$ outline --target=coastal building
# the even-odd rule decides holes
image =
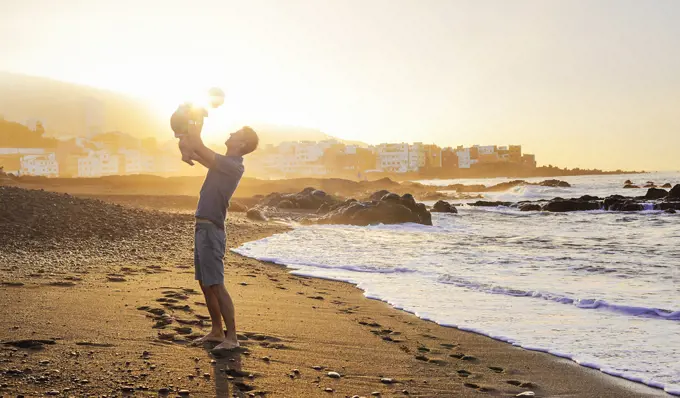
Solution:
[[[521,145],[510,145],[508,149],[509,158],[511,162],[515,162],[518,163],[522,162],[522,149]]]
[[[443,167],[442,150],[439,146],[433,144],[429,145],[425,145],[425,167],[430,168],[439,168]]]
[[[124,149],[119,152],[122,167],[121,174],[131,175],[138,174],[148,174],[156,172],[155,164],[155,160],[153,156],[146,154],[139,150],[130,150]]]
[[[424,145],[420,142],[416,142],[408,146],[408,167],[407,171],[417,171],[424,167],[426,163],[426,150]]]
[[[458,168],[463,169],[468,169],[470,168],[472,163],[471,162],[472,158],[471,157],[471,152],[470,148],[465,148],[459,147],[455,153],[458,160]]]
[[[446,170],[456,169],[459,168],[459,162],[456,149],[451,147],[447,147],[441,150],[441,167]]]
[[[409,144],[405,143],[384,143],[376,146],[376,152],[377,156],[376,161],[376,169],[386,172],[404,173],[408,171],[411,163],[411,159],[409,155]]]
[[[21,156],[19,175],[39,176],[52,177],[57,177],[59,174],[59,167],[55,153],[48,153],[50,154],[30,155]]]
[[[112,154],[105,150],[100,150],[96,151],[91,151],[85,156],[78,158],[78,177],[97,177],[121,174],[121,156],[116,154]]]
[[[524,154],[521,159],[522,164],[530,168],[536,168],[537,164],[536,162],[535,155],[531,154]]]

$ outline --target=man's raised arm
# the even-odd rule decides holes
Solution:
[[[197,155],[198,159],[194,159],[207,168],[210,168],[214,166],[216,153],[212,150],[205,146],[200,135],[200,127],[191,128],[195,126],[195,125],[190,126],[188,137],[190,146],[194,153]]]

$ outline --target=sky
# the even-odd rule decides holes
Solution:
[[[582,168],[680,170],[680,0],[193,0],[125,0],[109,1],[71,0],[0,0],[0,70],[42,76],[124,92],[147,99],[161,112],[171,112],[180,100],[217,84],[227,92],[227,103],[210,118],[216,125],[275,123],[319,128],[330,135],[374,144],[384,142],[427,142],[443,146],[522,144],[525,152],[536,153],[539,163]]]

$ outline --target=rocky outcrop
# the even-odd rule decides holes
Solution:
[[[353,200],[346,201],[329,209],[327,213],[319,218],[308,221],[323,224],[340,224],[361,225],[384,224],[417,223],[425,225],[432,225],[431,215],[424,204],[416,202],[412,195],[408,194],[401,196],[388,192],[382,196],[379,200],[360,202]]]
[[[649,188],[644,198],[647,199],[653,200],[665,198],[668,194],[667,190],[656,188]]]
[[[503,206],[507,207],[512,205],[513,203],[512,202],[490,201],[475,201],[477,202],[469,203],[470,206],[481,207],[494,207]]]
[[[269,220],[267,218],[260,209],[259,209],[254,208],[247,211],[246,215],[248,219],[256,221],[265,221]]]
[[[554,179],[550,180],[547,180],[543,181],[537,185],[548,187],[560,187],[567,188],[572,186],[568,183],[569,182]]]
[[[431,210],[431,212],[453,213],[458,213],[458,212],[454,205],[453,205],[448,202],[441,200],[440,200],[434,204]]]
[[[520,211],[541,211],[542,209],[541,205],[536,203],[523,203],[518,206]]]
[[[633,200],[628,199],[623,201],[617,201],[610,206],[608,210],[611,211],[620,211],[629,212],[642,211],[644,208],[642,204],[638,203]]]
[[[639,186],[632,184],[625,184],[623,188],[628,189],[635,189],[640,188]]]
[[[246,212],[248,211],[248,207],[243,204],[239,203],[241,202],[232,201],[229,204],[228,211],[231,212]]]
[[[549,187],[562,187],[567,188],[572,186],[568,182],[554,179],[549,180],[545,180],[539,183],[530,183],[526,181],[522,180],[515,180],[507,182],[500,183],[496,185],[484,189],[484,191],[491,192],[505,191],[513,188],[519,186],[524,186],[529,185]]]
[[[290,194],[272,193],[264,197],[258,204],[259,207],[272,207],[289,210],[297,209],[306,210],[317,210],[323,205],[334,205],[341,202],[339,199],[327,194],[324,191],[309,187],[304,189],[300,192],[295,194]]]
[[[680,184],[676,184],[669,192],[667,198],[667,199],[672,200],[680,200]]]
[[[562,199],[557,199],[549,202],[543,206],[543,211],[556,212],[569,212],[578,211],[599,210],[601,207],[601,203],[597,201],[585,201],[578,199],[570,199],[566,200]]]
[[[390,194],[390,192],[386,190],[382,190],[375,192],[369,196],[368,200],[371,201],[380,201],[385,195]]]
[[[623,196],[619,195],[612,195],[604,199],[603,204],[603,209],[606,210],[613,210],[610,208],[615,205],[626,200],[627,200],[627,198]]]
[[[672,185],[670,183],[666,183],[662,185],[662,188],[672,188]]]

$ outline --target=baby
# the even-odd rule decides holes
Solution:
[[[205,107],[195,105],[189,102],[186,102],[178,107],[171,117],[171,127],[179,141],[178,146],[182,156],[182,160],[190,165],[194,165],[193,161],[197,158],[190,146],[188,138],[190,132],[189,128],[192,124],[197,127],[191,131],[201,132],[204,118],[209,115]],[[224,103],[224,92],[219,88],[215,87],[208,90],[209,99],[209,103],[212,108],[217,108]]]

